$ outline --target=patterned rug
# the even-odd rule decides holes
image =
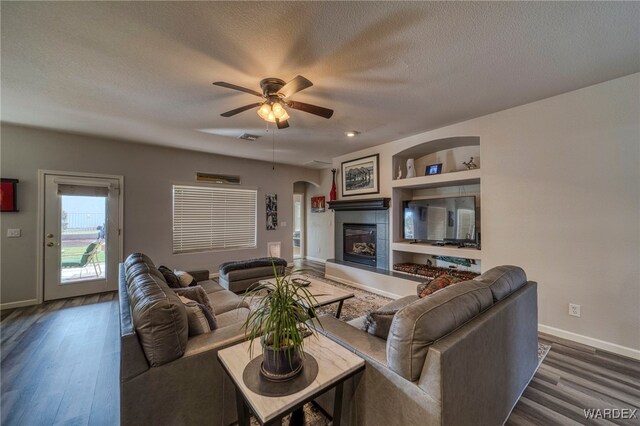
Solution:
[[[382,296],[325,278],[317,274],[311,273],[305,274],[306,275],[343,289],[353,293],[354,297],[344,301],[340,319],[345,322],[367,314],[367,311],[381,307],[393,300],[392,299]],[[323,426],[332,425],[332,421],[315,405],[311,403],[307,403],[303,408],[305,416],[305,425],[318,426]],[[538,368],[551,348],[549,345],[538,343]],[[324,306],[317,309],[318,315],[329,314],[334,316],[338,305],[336,304]],[[283,426],[290,426],[291,415],[287,415],[282,421]],[[251,426],[260,426],[257,421],[252,415],[251,420]]]

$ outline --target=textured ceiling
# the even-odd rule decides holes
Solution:
[[[258,100],[254,96],[213,86],[211,82],[221,80],[256,89],[262,77],[277,77],[288,80],[301,73],[316,84],[292,99],[335,109],[334,117],[329,120],[292,110],[289,129],[275,132],[276,156],[281,163],[304,164],[313,160],[329,161],[331,157],[640,71],[640,3],[428,2],[295,2],[184,2],[1,2],[1,12],[2,121],[259,159],[271,160],[273,138],[265,132],[264,122],[251,110],[231,118],[219,117],[220,113]],[[243,131],[265,136],[255,143],[236,139]],[[362,134],[349,140],[343,133],[353,128]]]

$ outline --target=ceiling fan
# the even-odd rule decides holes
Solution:
[[[301,75],[299,75],[287,83],[280,79],[276,78],[265,78],[260,83],[262,94],[257,91],[221,81],[215,82],[212,84],[219,86],[251,94],[263,98],[262,102],[254,103],[222,113],[221,116],[226,117],[230,117],[253,108],[258,107],[257,112],[260,117],[266,121],[276,123],[278,130],[289,127],[288,120],[289,116],[284,106],[302,111],[323,117],[329,119],[333,114],[333,110],[310,104],[288,100],[291,96],[313,85],[313,83]]]

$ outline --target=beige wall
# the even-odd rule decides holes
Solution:
[[[640,122],[640,74],[635,74],[572,92],[339,157],[334,159],[334,167],[340,167],[340,162],[374,153],[380,153],[381,193],[362,197],[391,196],[392,155],[417,144],[446,137],[461,136],[480,136],[482,165],[482,270],[501,264],[522,265],[530,278],[539,282],[539,320],[542,325],[575,334],[566,337],[589,337],[589,343],[608,342],[607,348],[614,349],[620,344],[625,354],[640,355]],[[569,302],[581,304],[582,318],[567,316]]]
[[[146,252],[156,263],[182,269],[207,268],[216,273],[218,264],[225,261],[266,255],[267,242],[281,241],[283,258],[292,261],[292,238],[293,220],[292,195],[295,181],[318,182],[319,171],[277,164],[274,172],[270,163],[118,141],[8,125],[3,123],[1,131],[1,177],[19,178],[19,213],[1,213],[1,279],[0,300],[2,304],[36,299],[36,276],[37,174],[39,169],[124,175],[124,255],[137,251]],[[257,249],[236,250],[176,255],[172,254],[172,183],[194,183],[195,171],[240,175],[243,187],[258,188],[258,224]],[[274,231],[265,231],[265,193],[277,193],[279,222],[287,222],[287,226]],[[22,228],[22,238],[6,238],[7,228]]]

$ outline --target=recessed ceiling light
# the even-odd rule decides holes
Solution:
[[[348,137],[354,137],[359,134],[360,134],[360,132],[353,130],[345,132],[345,135]]]

